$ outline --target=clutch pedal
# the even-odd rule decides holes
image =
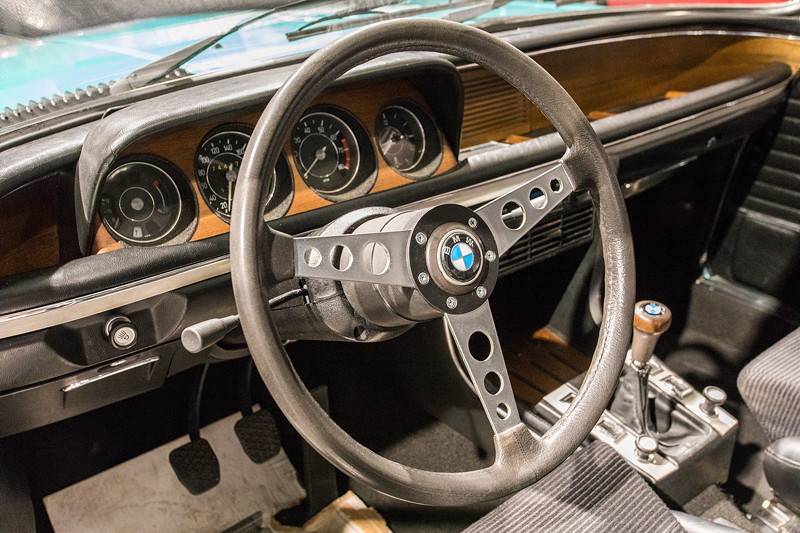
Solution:
[[[199,428],[200,400],[209,365],[205,364],[202,368],[192,393],[188,424],[189,430],[190,442],[171,451],[169,455],[169,461],[179,481],[191,494],[196,495],[203,494],[220,483],[220,468],[219,461],[209,442],[205,439],[201,438]]]

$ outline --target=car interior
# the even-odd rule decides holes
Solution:
[[[679,532],[800,532],[800,21],[800,4],[774,7],[619,9],[539,17],[506,17],[469,24],[438,18],[383,20],[344,33],[316,51],[197,77],[174,55],[159,60],[116,82],[4,108],[0,120],[0,531]],[[81,15],[69,7],[30,27],[22,9],[3,8],[3,33],[25,39],[118,21],[121,9],[103,1]],[[127,17],[169,15],[145,2]],[[219,8],[206,2],[182,8],[185,13]],[[252,2],[232,3],[223,9],[252,9]]]

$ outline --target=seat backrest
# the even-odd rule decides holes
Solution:
[[[800,435],[800,328],[788,335],[747,364],[738,376],[737,383],[741,395],[771,441],[788,436]]]

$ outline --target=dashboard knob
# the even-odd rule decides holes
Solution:
[[[104,330],[109,342],[118,350],[126,350],[134,346],[138,339],[138,331],[135,325],[126,317],[118,315],[108,319],[105,324]]]

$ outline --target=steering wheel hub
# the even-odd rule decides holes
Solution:
[[[411,231],[414,236],[421,234],[426,237],[423,245],[415,238],[411,245],[409,257],[411,269],[417,281],[417,288],[431,305],[443,313],[466,313],[475,309],[485,302],[495,285],[498,277],[497,245],[489,227],[473,210],[459,205],[446,204],[429,209],[418,220]],[[434,283],[423,284],[419,282],[419,274],[425,272]],[[493,261],[486,260],[487,255],[494,257]]]

